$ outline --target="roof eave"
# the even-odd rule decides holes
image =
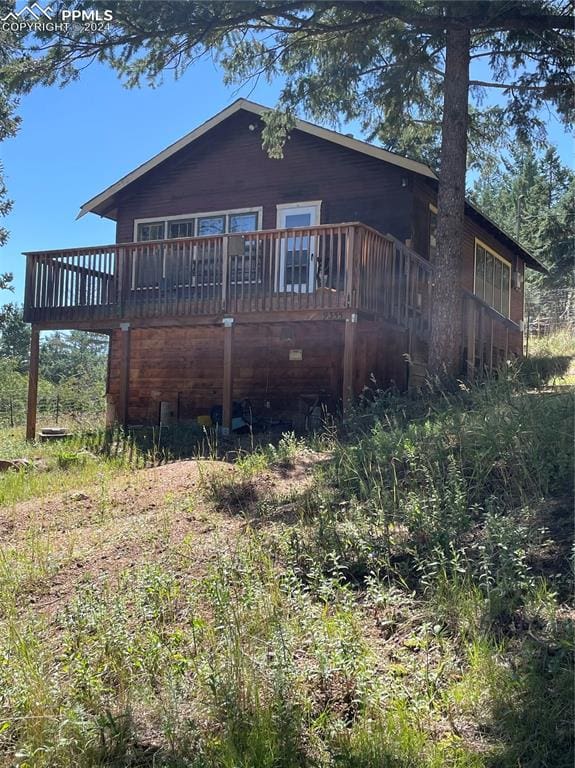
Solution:
[[[525,263],[529,268],[544,274],[549,274],[548,269],[537,259],[522,246],[514,237],[510,235],[504,230],[494,221],[474,204],[470,201],[466,199],[466,206],[470,209],[485,222],[496,230],[499,237],[503,236],[504,239],[508,241],[508,247],[518,255]]]
[[[102,206],[118,193],[160,164],[241,109],[260,116],[271,110],[262,105],[240,98],[205,122],[139,166],[81,206],[77,219],[91,212],[101,214]],[[295,128],[309,134],[390,163],[432,179],[437,178],[433,171],[422,163],[397,155],[386,150],[297,118],[295,122]]]

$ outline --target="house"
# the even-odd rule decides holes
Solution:
[[[27,436],[34,436],[39,331],[46,329],[85,329],[110,335],[108,393],[109,419],[126,424],[150,424],[166,417],[186,422],[219,409],[224,427],[230,429],[235,402],[248,400],[253,411],[263,416],[297,419],[315,404],[337,409],[368,386],[410,388],[420,383],[428,354],[433,251],[435,247],[437,178],[425,165],[298,119],[281,160],[270,159],[260,145],[263,107],[242,98],[81,206],[80,216],[93,213],[116,221],[115,244],[27,254],[25,317],[33,325]],[[464,334],[461,340],[461,364],[468,374],[493,367],[512,355],[521,355],[525,268],[543,269],[535,259],[471,204],[466,205],[461,291],[464,295]]]

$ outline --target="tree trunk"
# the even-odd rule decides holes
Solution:
[[[434,261],[434,274],[429,365],[431,373],[452,378],[460,373],[462,360],[463,325],[462,310],[462,277],[468,110],[470,29],[463,27],[454,27],[447,30],[446,41],[446,56],[438,203],[437,240],[437,252]]]

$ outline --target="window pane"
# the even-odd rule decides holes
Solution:
[[[484,249],[479,246],[476,246],[476,261],[475,284],[475,294],[483,299],[485,294],[484,285],[485,253]]]
[[[303,227],[307,227],[311,225],[311,213],[303,213],[301,214],[289,214],[285,216],[285,227],[288,228]]]
[[[168,221],[168,238],[192,237],[194,234],[194,222],[194,219],[184,220]]]
[[[214,217],[207,217],[199,219],[198,224],[198,235],[202,236],[223,234],[225,229],[225,218],[222,216],[218,216]]]
[[[493,307],[499,312],[501,312],[501,292],[502,270],[502,263],[498,259],[494,259],[494,290]]]
[[[309,258],[306,242],[305,247],[299,249],[296,245],[297,250],[287,250],[286,255],[285,281],[287,285],[306,285],[308,281]]]
[[[434,258],[436,254],[437,250],[437,213],[430,209],[429,214],[429,256],[430,260]]]
[[[503,265],[502,276],[502,314],[508,317],[509,315],[510,281],[510,267],[506,265]]]
[[[494,258],[490,253],[486,253],[485,258],[485,292],[484,299],[488,304],[493,305],[493,276]]]
[[[229,219],[229,233],[248,232],[255,231],[257,228],[257,213],[243,213],[241,214],[230,214]]]
[[[139,223],[137,229],[137,241],[159,240],[164,238],[164,230],[165,222],[156,222],[152,223]]]
[[[475,276],[475,294],[481,298],[492,307],[505,316],[509,316],[510,278],[510,265],[498,258],[476,243]]]

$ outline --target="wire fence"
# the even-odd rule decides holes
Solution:
[[[55,392],[48,395],[42,395],[38,396],[37,413],[38,422],[45,425],[50,424],[57,426],[71,424],[83,427],[104,422],[106,410],[105,398],[98,395],[79,392],[76,396]],[[19,391],[17,392],[0,392],[0,427],[7,427],[14,428],[22,426],[26,423],[27,403],[27,395]]]
[[[569,288],[562,289],[543,289],[534,291],[526,297],[525,307],[526,329],[528,334],[532,337],[547,336],[560,331],[570,331],[575,333],[575,289]]]

